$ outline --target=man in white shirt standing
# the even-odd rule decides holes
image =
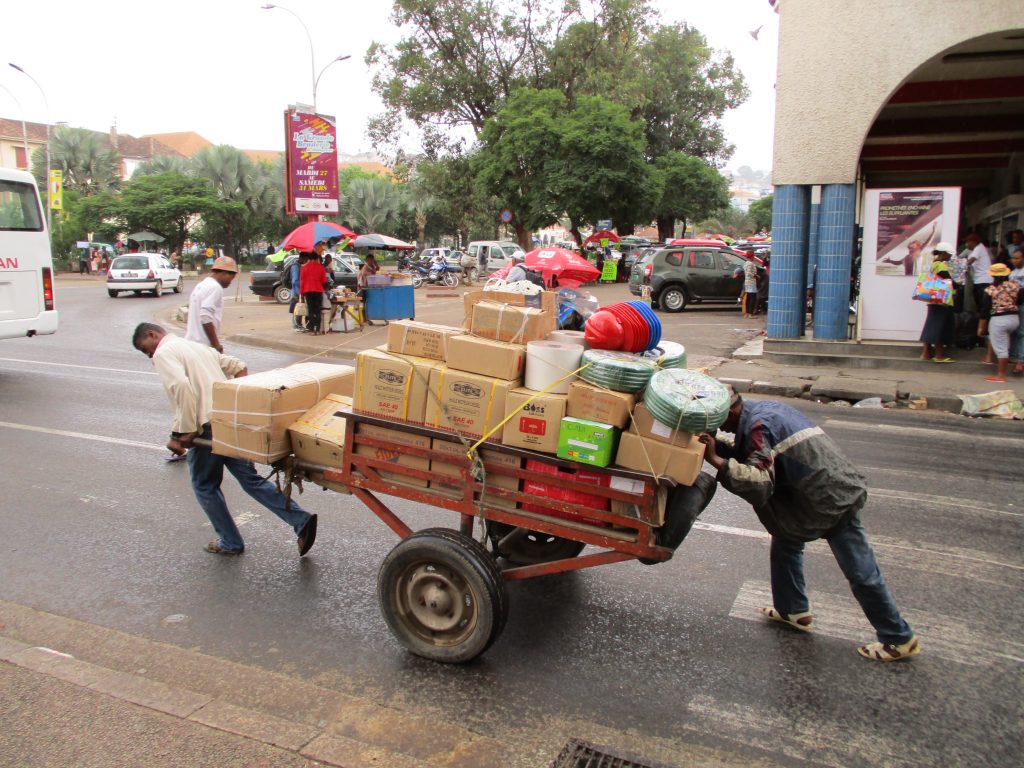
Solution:
[[[218,336],[222,320],[224,292],[236,277],[238,270],[235,260],[227,256],[220,256],[213,262],[211,273],[196,286],[190,294],[187,327],[185,338],[191,341],[209,346],[220,352],[224,351]]]
[[[204,547],[208,553],[239,556],[244,550],[244,541],[227,507],[221,487],[225,468],[233,475],[246,493],[289,525],[295,531],[300,556],[305,555],[314,544],[317,527],[317,516],[307,513],[294,501],[290,503],[274,484],[257,473],[251,461],[214,454],[209,447],[194,444],[196,438],[212,440],[210,420],[214,382],[247,375],[245,363],[238,358],[218,352],[211,348],[167,333],[161,326],[151,323],[141,323],[135,329],[132,341],[135,348],[152,359],[174,411],[173,429],[167,447],[180,456],[186,449],[191,481],[196,498],[218,536]]]
[[[970,250],[967,261],[974,287],[975,304],[980,307],[985,289],[993,282],[993,278],[988,272],[991,265],[991,256],[980,235],[974,231],[966,235],[965,240],[966,245]]]

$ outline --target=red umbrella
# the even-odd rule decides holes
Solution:
[[[620,237],[615,233],[609,230],[598,230],[584,240],[583,246],[593,243],[599,244],[601,240],[606,239],[612,242],[616,243],[620,242]]]
[[[554,247],[536,249],[527,253],[524,262],[527,267],[541,272],[546,283],[551,286],[553,277],[557,277],[558,287],[577,288],[580,284],[596,280],[600,274],[598,269],[585,259],[573,252],[565,249]]]
[[[337,238],[341,239],[346,238],[353,239],[357,237],[356,233],[341,225],[331,222],[321,222],[308,222],[297,227],[286,237],[277,250],[285,250],[293,248],[303,252],[312,252],[316,243],[322,240]]]

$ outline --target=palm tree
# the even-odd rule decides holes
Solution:
[[[253,182],[253,164],[242,151],[227,145],[205,147],[192,158],[193,173],[207,181],[213,189],[220,204],[220,209],[206,218],[208,232],[224,241],[225,248],[230,255],[237,256],[239,243],[245,239],[246,214],[251,209]]]
[[[120,184],[121,156],[115,149],[111,148],[104,134],[80,128],[57,126],[52,132],[50,140],[50,168],[63,171],[63,184],[66,189],[76,190],[84,196],[110,189],[116,189]],[[33,172],[41,187],[46,185],[46,165],[45,152],[38,148],[32,155]]]
[[[188,159],[177,155],[158,155],[141,163],[133,173],[133,177],[152,175],[157,175],[170,172],[188,176],[192,174],[192,167]]]
[[[436,197],[428,190],[424,184],[417,179],[405,187],[406,202],[413,213],[417,231],[417,245],[422,249],[426,243],[426,229],[429,215],[437,203]]]
[[[397,220],[401,204],[399,192],[390,180],[379,177],[355,178],[349,186],[344,215],[355,224],[357,230],[362,233],[373,233],[382,231]]]

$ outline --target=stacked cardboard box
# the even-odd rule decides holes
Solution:
[[[430,462],[430,472],[440,478],[456,478],[454,482],[447,482],[443,479],[431,480],[430,487],[449,491],[461,500],[462,496],[461,490],[463,470],[469,466],[465,446],[461,443],[435,438],[432,442],[432,449],[452,456],[458,462],[447,462],[435,459]],[[503,453],[495,450],[480,449],[480,459],[487,464],[495,464],[517,469],[521,467],[521,458],[516,455]],[[486,473],[485,484],[487,488],[497,488],[515,491],[519,488],[519,478],[493,473]],[[515,509],[516,503],[491,493],[485,492],[484,497],[485,503],[489,506],[508,510]]]
[[[309,464],[338,468],[342,467],[347,425],[345,414],[352,406],[352,397],[330,394],[289,427],[292,450],[296,458]],[[307,473],[310,480],[326,488],[349,494],[348,486],[325,480],[323,471],[313,470]]]
[[[352,395],[354,370],[349,366],[307,362],[214,384],[211,418],[215,453],[269,464],[288,455],[292,449],[288,431],[290,425],[329,394]]]
[[[432,369],[430,381],[431,396],[427,405],[426,425],[432,427],[477,438],[485,436],[501,422],[506,412],[506,401],[509,391],[522,382],[504,380],[442,366]]]
[[[409,320],[395,320],[388,323],[387,351],[394,353],[445,361],[448,357],[448,343],[451,338],[464,333],[464,329],[430,324]]]
[[[428,405],[430,380],[433,371],[442,365],[439,361],[427,358],[392,353],[382,349],[364,350],[357,355],[353,407],[357,412],[414,424],[423,424]]]

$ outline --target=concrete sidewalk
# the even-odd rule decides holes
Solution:
[[[702,368],[741,391],[783,397],[799,397],[844,405],[876,397],[893,407],[937,410],[959,414],[962,402],[959,396],[1011,389],[1020,398],[1024,398],[1024,378],[1012,376],[1006,384],[990,383],[974,371],[977,365],[964,365],[971,372],[959,371],[956,364],[934,366],[934,370],[874,369],[778,364],[762,356],[761,348],[763,321],[743,321],[724,305],[714,311],[713,319],[729,321],[699,326],[695,324],[710,317],[689,311],[673,315],[660,314],[667,339],[677,338],[681,331],[701,328],[710,333],[711,326],[744,326],[716,332],[736,339],[737,347],[728,357],[699,347],[704,354],[696,353],[691,345],[689,367]],[[333,333],[316,337],[292,331],[286,306],[256,300],[244,284],[227,292],[222,338],[232,343],[292,352],[304,358],[351,361],[359,351],[386,343],[386,327],[380,324],[347,333]],[[461,297],[436,298],[432,295],[441,291],[424,288],[416,292],[416,320],[460,327],[464,319],[461,295],[465,288],[454,289]],[[604,304],[628,299],[628,292],[621,286],[599,286],[593,291]],[[181,329],[184,325],[167,313],[160,319]],[[964,359],[974,361],[980,352],[964,353]]]

